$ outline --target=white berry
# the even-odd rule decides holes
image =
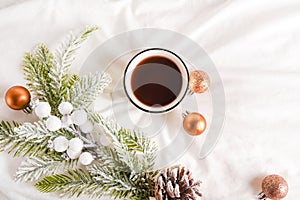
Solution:
[[[58,117],[54,116],[50,116],[46,121],[46,127],[51,131],[55,131],[59,130],[62,126],[61,120]]]
[[[79,158],[79,162],[83,165],[88,165],[92,163],[94,159],[91,153],[87,152],[85,152],[81,154]]]
[[[80,126],[80,130],[84,133],[88,133],[92,132],[94,128],[93,124],[89,121],[87,121],[87,122]]]
[[[83,142],[80,138],[76,137],[74,138],[72,138],[69,142],[69,149],[75,152],[81,152],[83,148]]]
[[[41,102],[36,106],[35,111],[36,114],[40,119],[50,116],[51,110],[51,108],[48,102]]]
[[[67,153],[70,159],[76,159],[77,158],[81,155],[81,151],[77,152],[73,151],[72,149],[68,148],[67,151]]]
[[[69,140],[65,137],[64,136],[60,136],[56,138],[55,138],[53,142],[54,148],[55,151],[59,152],[63,152],[67,150],[69,144]]]
[[[71,113],[73,109],[73,107],[71,103],[67,102],[62,102],[58,107],[59,112],[63,115],[67,115]]]
[[[73,112],[71,116],[72,120],[74,124],[80,126],[84,124],[87,120],[87,113],[83,110],[77,110]]]

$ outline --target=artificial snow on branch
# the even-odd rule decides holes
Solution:
[[[111,79],[109,75],[106,73],[101,73],[97,72],[93,74],[91,73],[80,78],[80,80],[76,81],[72,87],[70,89],[69,95],[66,100],[71,102],[75,109],[76,108],[88,108],[92,102],[94,102],[97,96],[103,92],[104,88],[105,88],[111,83]]]
[[[48,153],[48,155],[44,155],[36,157],[27,158],[26,160],[22,162],[16,173],[15,179],[19,182],[23,181],[30,182],[38,180],[43,177],[51,175],[57,173],[62,173],[67,171],[68,170],[76,168],[77,164],[77,160],[66,160],[57,154],[51,154],[51,157]]]
[[[50,84],[53,89],[60,98],[58,101],[59,102],[61,101],[63,97],[66,93],[69,87],[68,88],[69,78],[69,71],[72,63],[75,59],[75,56],[77,51],[81,46],[83,42],[87,40],[90,35],[95,31],[99,29],[99,27],[95,26],[91,26],[82,31],[78,34],[74,35],[73,33],[70,33],[66,40],[67,41],[62,43],[55,53],[55,61],[54,59],[55,64],[54,67],[51,67],[49,73],[49,77],[51,80]]]
[[[14,178],[18,181],[34,182],[34,186],[41,192],[57,192],[61,195],[70,197],[84,195],[97,198],[107,194],[114,199],[121,199],[144,200],[154,196],[154,189],[155,179],[158,172],[154,168],[157,148],[154,142],[138,131],[126,129],[118,125],[114,120],[103,117],[100,113],[92,111],[90,106],[112,81],[109,75],[104,72],[91,73],[84,76],[70,75],[69,71],[72,63],[75,58],[75,54],[81,45],[98,27],[92,25],[76,35],[71,34],[54,55],[44,44],[38,45],[34,51],[25,54],[23,65],[24,74],[27,81],[27,85],[34,99],[29,110],[37,116],[37,121],[21,123],[2,121],[0,125],[0,150],[9,152],[16,156],[21,156],[25,158],[18,169]],[[104,136],[112,143],[108,144],[102,144],[98,136]],[[101,127],[103,131],[99,131],[93,127]]]

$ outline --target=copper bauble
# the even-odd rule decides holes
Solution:
[[[274,200],[278,200],[282,199],[287,196],[288,190],[288,185],[285,179],[282,177],[278,175],[272,174],[274,175],[270,175],[264,178],[262,184],[262,191],[259,196],[259,199],[264,199],[268,198]]]
[[[198,70],[190,73],[189,78],[190,78],[189,82],[189,86],[191,93],[202,93],[208,90],[210,85],[210,80],[208,75],[204,71]]]
[[[204,117],[201,114],[194,112],[190,113],[188,113],[184,118],[183,123],[183,127],[185,131],[189,134],[193,136],[195,136],[199,135],[205,131],[206,127],[206,121]]]
[[[29,92],[25,87],[19,86],[13,86],[7,91],[5,96],[6,104],[12,109],[16,110],[20,110],[24,109],[28,106],[30,102],[31,96]]]

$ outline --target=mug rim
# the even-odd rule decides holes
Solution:
[[[170,111],[172,110],[180,104],[186,95],[189,87],[189,72],[187,67],[184,61],[175,53],[174,52],[167,49],[161,48],[147,48],[134,55],[128,63],[123,74],[123,87],[126,95],[130,102],[139,109],[145,112],[150,113],[156,113],[156,114],[169,112]],[[177,101],[175,104],[170,107],[164,106],[162,108],[166,107],[168,108],[161,110],[153,110],[142,107],[135,102],[129,94],[126,88],[126,75],[132,62],[140,55],[148,51],[154,51],[152,50],[164,51],[171,54],[177,58],[180,62],[182,66],[181,68],[186,72],[186,84],[185,89],[184,87],[184,82],[181,91],[183,88],[184,90],[181,97]],[[147,107],[151,108],[151,106],[144,105]],[[171,59],[166,56],[164,56],[168,59]],[[130,83],[131,81],[131,76],[130,78]],[[177,97],[176,99],[172,102],[176,101]],[[146,56],[144,59],[147,58]],[[141,104],[143,104],[142,101]]]

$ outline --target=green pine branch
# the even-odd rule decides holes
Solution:
[[[93,101],[95,101],[97,96],[103,92],[104,88],[108,86],[111,82],[111,79],[109,75],[105,73],[100,73],[98,72],[93,74],[91,73],[88,75],[81,77],[79,81],[76,81],[72,87],[70,89],[69,95],[66,100],[70,102],[71,102],[75,109],[82,108],[88,108]]]
[[[51,70],[54,66],[54,55],[50,51],[44,44],[39,44],[36,48],[32,53],[26,53],[24,57],[23,64],[23,69],[28,88],[30,92],[39,98],[39,100],[49,102],[52,106],[55,102],[56,98],[50,85],[51,80],[49,77],[50,68]]]
[[[69,170],[67,175],[63,174],[55,174],[51,176],[48,176],[39,181],[34,185],[39,191],[44,193],[55,192],[59,192],[62,196],[66,196],[70,197],[73,196],[77,196],[77,197],[83,194],[84,194],[90,197],[100,198],[103,194],[102,188],[99,186],[98,182],[91,177],[88,173],[80,169],[76,170]]]
[[[99,198],[105,195],[110,195],[114,199],[129,198],[133,200],[144,200],[149,199],[150,196],[153,196],[154,181],[147,176],[155,177],[151,174],[144,173],[142,177],[136,177],[130,180],[128,173],[119,171],[102,166],[96,169],[98,170],[97,176],[93,176],[89,173],[80,169],[74,170],[69,170],[67,175],[63,174],[55,174],[44,178],[36,183],[35,186],[39,191],[45,193],[54,192],[58,192],[62,196],[66,196],[68,197],[84,195],[95,198]]]
[[[77,159],[73,160],[67,160],[61,157],[61,155],[53,151],[52,152],[46,155],[41,155],[37,157],[30,157],[23,161],[17,171],[15,177],[16,181],[23,181],[30,182],[38,180],[43,177],[51,175],[57,173],[63,173],[70,169],[74,169],[77,165]]]
[[[25,78],[28,81],[27,86],[31,93],[38,97],[39,100],[47,102],[51,105],[52,110],[52,114],[59,114],[57,108],[63,99],[63,98],[67,98],[70,93],[70,89],[75,83],[74,76],[69,76],[69,71],[72,63],[75,58],[75,54],[85,40],[87,40],[91,33],[98,29],[97,25],[87,28],[83,31],[77,35],[70,35],[68,40],[66,43],[62,43],[60,47],[57,51],[55,55],[43,44],[37,46],[35,50],[31,53],[26,53],[24,57],[23,67]]]
[[[155,179],[157,172],[153,171],[146,171],[140,172],[128,170],[123,170],[116,166],[110,165],[110,163],[104,162],[99,162],[87,168],[89,172],[102,188],[102,191],[108,195],[112,196],[116,198],[129,198],[133,200],[140,200],[149,199],[149,197],[153,196]]]

